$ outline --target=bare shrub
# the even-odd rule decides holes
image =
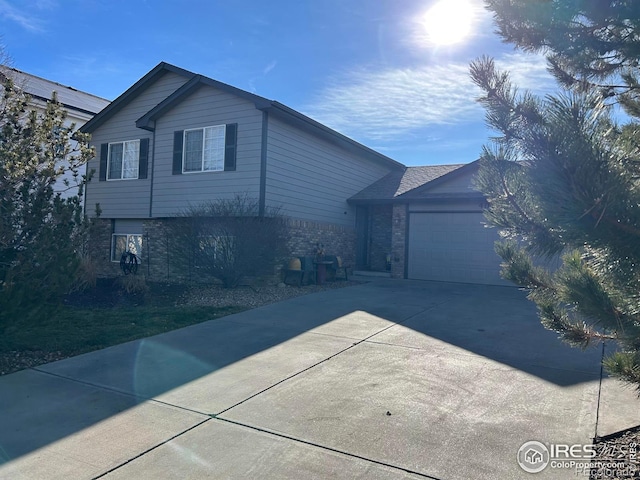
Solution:
[[[70,289],[70,293],[92,289],[96,287],[98,275],[98,265],[96,261],[88,255],[81,254],[77,271],[76,269],[74,280]]]
[[[146,279],[144,275],[125,275],[117,278],[116,283],[117,287],[121,289],[124,293],[129,294],[144,294],[149,291],[149,287],[147,284]]]
[[[258,201],[244,194],[238,194],[232,198],[218,200],[191,207],[184,211],[177,220],[168,224],[169,235],[179,247],[183,269],[198,275],[217,279],[227,288],[233,288],[249,277],[258,277],[273,274],[274,267],[286,254],[286,227],[284,219],[278,208],[267,208],[261,213]]]

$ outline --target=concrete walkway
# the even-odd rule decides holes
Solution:
[[[529,476],[516,464],[517,449],[528,440],[549,443],[589,443],[596,431],[597,398],[601,397],[597,429],[600,436],[640,423],[639,403],[633,390],[607,378],[600,389],[600,349],[583,352],[565,346],[539,324],[533,305],[515,288],[377,279],[366,284],[301,297],[157,336],[0,377],[0,479],[59,479],[257,478],[468,479],[577,478],[574,471],[553,469]]]

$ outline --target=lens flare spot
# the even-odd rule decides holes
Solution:
[[[436,3],[424,13],[420,21],[429,43],[437,45],[451,45],[462,42],[470,35],[474,18],[475,5],[468,0],[441,0]]]

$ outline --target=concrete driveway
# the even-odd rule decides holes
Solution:
[[[462,479],[578,478],[573,470],[548,468],[539,474],[526,474],[515,462],[521,444],[534,439],[549,444],[590,443],[596,431],[600,436],[640,423],[639,403],[632,389],[606,378],[600,385],[600,348],[582,352],[565,346],[539,324],[533,305],[515,288],[377,279],[366,284],[304,296],[169,333],[0,377],[0,479],[49,479],[265,478]]]

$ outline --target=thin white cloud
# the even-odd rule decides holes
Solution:
[[[545,94],[557,90],[558,86],[552,76],[547,70],[547,64],[544,56],[537,54],[513,53],[507,53],[496,59],[496,65],[498,69],[509,72],[512,83],[522,90],[528,90],[534,93],[541,94]]]
[[[306,110],[313,118],[338,130],[357,137],[383,141],[425,126],[437,124],[450,124],[462,122],[470,116],[478,116],[482,113],[469,93],[474,87],[469,77],[467,66],[450,64],[419,69],[402,69],[378,71],[363,70],[350,73],[334,80],[315,100]]]
[[[277,65],[277,60],[273,60],[260,70],[259,75],[254,71],[255,75],[250,78],[246,81],[248,86],[249,91],[252,93],[258,93],[258,88],[257,84],[263,80]],[[237,65],[235,69],[237,72]]]
[[[469,78],[469,66],[460,62],[415,68],[378,70],[372,69],[362,69],[332,78],[326,88],[319,93],[310,105],[302,109],[317,120],[339,131],[365,142],[372,143],[392,140],[400,135],[418,134],[421,129],[441,125],[461,125],[483,121],[484,112],[476,100],[481,92]],[[515,84],[522,90],[526,89],[541,94],[555,90],[555,83],[547,71],[543,57],[515,53],[504,55],[495,60],[499,69],[509,71]]]
[[[44,27],[45,21],[37,16],[36,12],[40,10],[49,10],[55,7],[56,3],[50,0],[41,0],[36,2],[32,9],[28,10],[28,14],[24,14],[25,9],[16,7],[5,0],[0,0],[0,16],[4,19],[15,23],[26,30],[34,33],[38,33],[44,31]]]
[[[262,73],[266,76],[268,74],[276,67],[277,63],[277,61],[275,60],[273,60],[264,68]]]

